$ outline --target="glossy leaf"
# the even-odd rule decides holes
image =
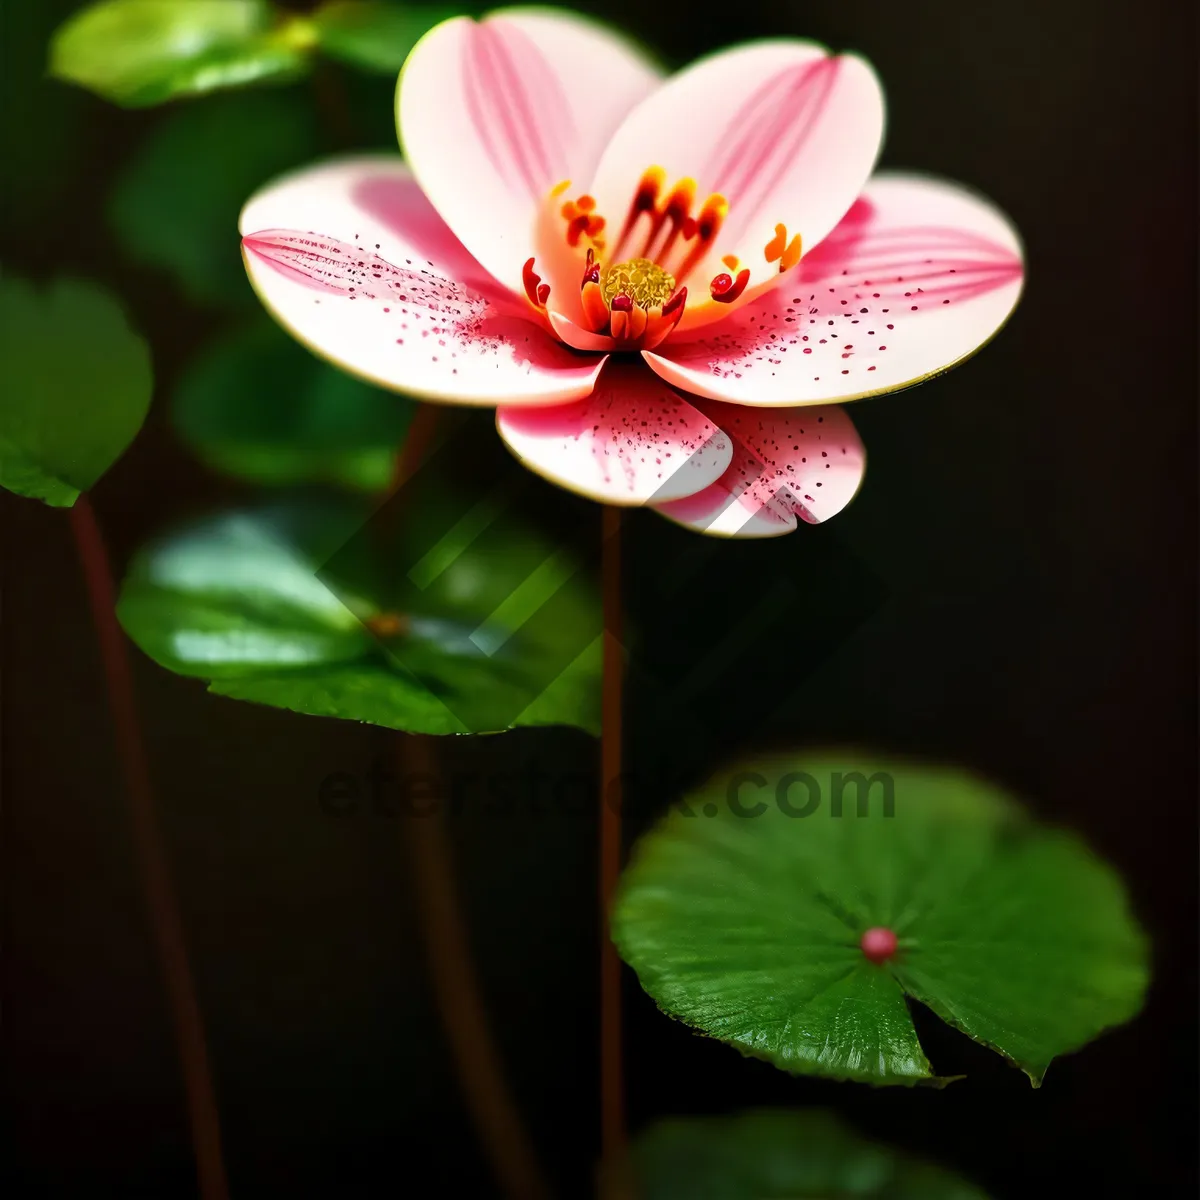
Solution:
[[[217,342],[191,365],[180,382],[174,398],[173,419],[179,432],[205,462],[218,470],[261,484],[331,483],[369,491],[385,489],[393,476],[396,454],[412,415],[412,403],[397,395],[374,388],[318,360],[270,321],[259,321]]]
[[[58,30],[50,46],[50,72],[60,80],[80,85],[115,103],[129,107],[149,106],[175,98],[255,83],[288,81],[303,73],[308,66],[313,34],[303,19],[276,23],[276,14],[267,0],[103,0],[79,11]]]
[[[1037,1086],[1054,1056],[1073,1050],[1138,1012],[1147,982],[1147,949],[1117,876],[1074,837],[1038,827],[997,788],[955,770],[827,755],[784,758],[756,763],[714,779],[640,842],[623,880],[613,915],[614,940],[651,995],[668,1014],[789,1071],[884,1084],[939,1082],[917,1040],[906,999],[921,1001],[949,1023],[1021,1066]],[[888,928],[900,939],[895,956],[877,964],[859,946],[864,932]]]
[[[190,300],[208,304],[255,304],[237,247],[237,218],[246,197],[269,178],[312,159],[319,151],[314,116],[307,101],[273,92],[219,98],[167,114],[140,147],[119,178],[109,205],[109,218],[123,251],[134,262],[168,272]]]
[[[599,627],[599,612],[585,577],[566,574],[547,584],[533,605],[513,605],[510,600],[554,550],[538,534],[511,520],[476,524],[474,540],[461,538],[460,514],[425,497],[409,506],[394,532],[387,514],[370,520],[362,508],[305,502],[215,516],[150,547],[137,558],[123,587],[118,613],[126,631],[148,655],[170,670],[208,680],[213,692],[313,715],[340,717],[409,731],[439,734],[496,731],[519,725],[568,724],[595,731],[599,719],[598,639],[584,631]]]
[[[862,1137],[841,1122],[833,1113],[817,1110],[762,1110],[718,1117],[676,1118],[659,1121],[637,1137],[631,1148],[635,1194],[642,1200],[824,1200],[830,1197],[854,1197],[863,1200],[987,1200],[984,1192],[948,1171]]]
[[[153,384],[151,361],[146,342],[130,328],[120,303],[101,287],[88,283],[64,280],[42,288],[10,276],[0,278],[0,446],[0,484],[11,491],[67,508],[111,466],[138,432],[148,410]]]
[[[331,0],[317,10],[311,19],[321,48],[325,54],[354,66],[394,76],[398,73],[411,49],[424,33],[459,10],[449,7],[389,3],[385,0]]]

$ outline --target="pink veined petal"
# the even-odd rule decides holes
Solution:
[[[613,138],[598,167],[592,191],[615,239],[643,173],[652,165],[665,169],[668,189],[685,177],[695,181],[698,206],[709,194],[721,194],[729,204],[728,213],[705,258],[688,273],[689,299],[681,329],[728,315],[729,307],[710,300],[709,284],[716,275],[732,270],[722,259],[732,254],[750,274],[750,291],[780,276],[780,253],[768,250],[780,241],[777,226],[785,226],[784,246],[799,234],[805,249],[814,248],[836,225],[860,193],[873,168],[882,140],[885,103],[872,67],[855,55],[830,56],[823,47],[803,41],[776,40],[751,43],[704,58],[668,81],[628,116]]]
[[[526,467],[559,485],[602,502],[617,505],[636,505],[673,500],[705,489],[725,472],[733,454],[730,439],[701,412],[665,385],[639,363],[611,361],[591,396],[570,405],[536,410],[500,407],[496,424],[503,440]]]
[[[769,537],[792,531],[800,520],[818,524],[837,514],[853,499],[861,484],[865,468],[865,450],[849,416],[838,406],[791,410],[758,411],[709,403],[704,411],[732,437],[735,447],[732,462],[723,476],[705,491],[681,501],[654,507],[669,519],[700,532],[727,537]]]
[[[675,336],[657,352],[644,355],[652,368],[675,386],[703,396],[749,405],[781,406],[843,402],[912,386],[957,364],[989,340],[1012,313],[1021,292],[1024,270],[1020,238],[1008,219],[989,202],[952,183],[917,175],[880,173],[827,241],[800,262],[799,275],[691,338]]]
[[[264,188],[246,203],[240,222],[247,273],[261,300],[277,320],[312,351],[374,384],[435,401],[469,404],[561,403],[590,393],[604,359],[584,359],[568,350],[528,317],[530,310],[500,289],[454,238],[398,158],[393,156],[340,160],[290,175]]]
[[[658,70],[631,44],[590,19],[549,9],[513,9],[500,10],[478,22],[462,16],[436,26],[411,51],[397,87],[397,122],[405,155],[426,194],[457,236],[496,278],[520,293],[523,263],[533,254],[535,221],[552,187],[571,179],[582,193],[611,134],[630,108],[659,84]]]

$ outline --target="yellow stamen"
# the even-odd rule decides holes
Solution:
[[[625,262],[611,265],[602,272],[601,287],[604,300],[609,306],[617,295],[628,295],[634,303],[647,309],[665,304],[675,289],[675,278],[660,267],[646,258],[635,258]]]

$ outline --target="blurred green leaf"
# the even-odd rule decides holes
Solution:
[[[397,451],[413,413],[412,402],[359,381],[315,358],[271,321],[262,320],[219,341],[188,367],[174,396],[173,419],[180,434],[211,467],[260,484],[332,483],[369,491],[383,490],[392,479]]]
[[[266,180],[312,159],[319,152],[315,121],[307,100],[292,95],[263,93],[214,99],[202,105],[180,109],[164,117],[121,174],[110,201],[109,218],[122,249],[134,262],[168,271],[191,301],[256,305],[241,259],[237,230],[238,215],[247,197]]]
[[[103,0],[79,12],[57,30],[50,47],[50,72],[60,80],[77,84],[127,108],[151,105],[180,97],[261,82],[285,82],[301,75],[307,68],[314,37],[308,22],[298,18],[277,23],[275,11],[266,0]]]
[[[461,10],[446,6],[402,5],[376,0],[331,0],[314,13],[312,20],[321,49],[328,55],[354,66],[391,75],[398,73],[413,46],[428,30]]]
[[[578,627],[599,618],[592,590],[575,577],[559,591],[550,612],[517,628],[509,624],[504,604],[527,577],[530,563],[541,563],[554,551],[535,531],[508,522],[449,552],[433,579],[414,587],[406,573],[447,550],[441,536],[455,520],[426,498],[395,531],[357,506],[310,502],[281,503],[267,509],[222,514],[182,531],[139,554],[123,587],[117,614],[130,636],[150,657],[174,672],[207,679],[213,692],[309,714],[357,720],[408,731],[438,734],[497,731],[519,725],[564,724],[596,730],[599,716],[599,641],[578,650]],[[498,648],[485,649],[478,630],[488,623],[509,635]]]
[[[630,1151],[638,1200],[826,1200],[830,1197],[854,1197],[863,1200],[987,1200],[984,1192],[944,1169],[866,1139],[842,1123],[833,1113],[819,1110],[762,1110],[717,1117],[675,1118],[658,1121],[635,1139]]]
[[[994,786],[951,769],[823,755],[754,762],[714,779],[640,842],[622,882],[613,917],[613,938],[649,993],[667,1013],[791,1072],[886,1084],[935,1080],[913,1028],[905,997],[922,1002],[949,1023],[1022,1067],[1036,1087],[1053,1059],[1136,1015],[1147,983],[1147,948],[1118,877],[1071,835],[1039,828]],[[860,935],[873,926],[892,929],[900,950],[879,966],[860,950]],[[871,793],[869,812],[857,809],[860,788]],[[891,787],[895,814],[888,816],[884,800]]]
[[[154,383],[147,343],[129,327],[120,303],[104,289],[89,283],[62,280],[43,289],[7,275],[0,279],[0,404],[0,484],[8,490],[67,508],[111,466],[138,432],[148,410]]]

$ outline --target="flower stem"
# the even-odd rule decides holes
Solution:
[[[622,766],[622,700],[623,668],[621,582],[621,510],[607,505],[602,511],[602,545],[601,568],[603,617],[602,700],[599,886],[601,951],[600,976],[600,1036],[601,1142],[604,1159],[613,1162],[624,1159],[626,1139],[622,1058],[621,965],[609,931],[609,911],[619,876],[621,852]]]
[[[435,996],[467,1106],[503,1192],[511,1200],[546,1200],[551,1195],[505,1080],[500,1055],[494,1044],[473,965],[469,941],[454,882],[451,850],[440,811],[412,818],[408,842]],[[419,404],[396,462],[380,531],[383,546],[400,533],[407,506],[397,495],[428,455],[436,439],[440,413],[438,404]],[[432,738],[410,733],[399,742],[400,773],[434,776],[438,773]]]
[[[441,811],[412,817],[408,842],[421,913],[421,922],[439,1011],[457,1068],[466,1103],[504,1195],[514,1200],[547,1200],[551,1193],[539,1169],[531,1143],[519,1119],[517,1107],[505,1081],[500,1056],[494,1044],[471,958],[470,949],[453,877],[451,852]],[[436,760],[429,737],[409,734],[400,741],[401,774],[436,775]]]
[[[205,1041],[205,1036],[162,835],[158,824],[145,751],[138,719],[124,635],[115,616],[115,591],[108,555],[95,514],[86,495],[81,495],[70,510],[70,522],[87,588],[105,674],[118,755],[124,777],[136,855],[173,1022],[183,1076],[201,1199],[226,1200],[228,1188],[222,1156],[219,1119]]]

